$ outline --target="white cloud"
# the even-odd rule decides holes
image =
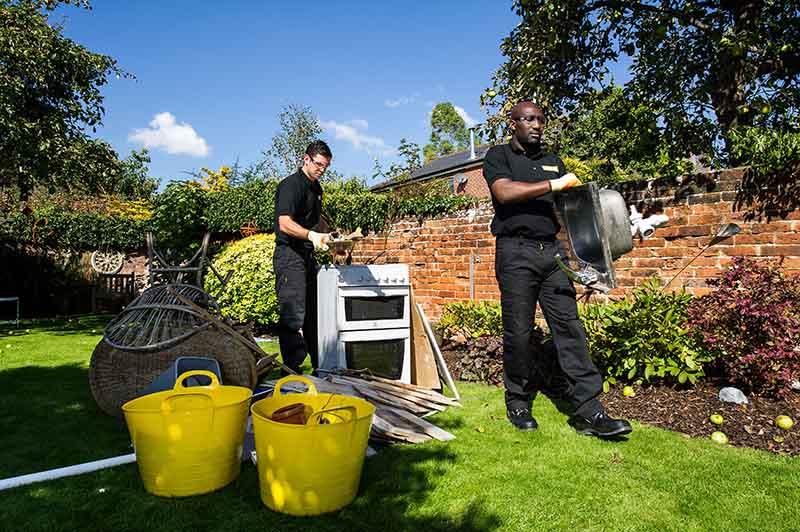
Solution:
[[[135,129],[128,137],[129,141],[138,143],[147,149],[160,148],[170,154],[186,154],[197,157],[204,157],[209,154],[210,149],[205,139],[199,136],[192,126],[187,123],[177,123],[174,115],[168,112],[163,112],[155,115],[148,128]]]
[[[351,143],[355,149],[367,151],[369,154],[393,155],[396,151],[387,145],[384,140],[378,137],[366,135],[359,131],[351,124],[358,121],[353,121],[349,123],[340,123],[333,121],[319,121],[324,130],[332,132],[336,140],[344,140]],[[366,121],[359,122],[366,123]]]
[[[407,105],[415,101],[415,96],[403,96],[393,100],[389,99],[385,100],[385,106],[390,108],[394,108],[398,107],[402,105]]]
[[[474,119],[466,112],[464,108],[454,105],[453,107],[458,115],[463,119],[467,127],[469,128],[473,127],[479,123]]]
[[[359,119],[355,119],[350,121],[347,123],[355,128],[360,129],[368,129],[369,125],[368,121],[367,120]]]

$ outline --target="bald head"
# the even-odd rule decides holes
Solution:
[[[514,138],[527,150],[537,149],[540,147],[543,131],[546,121],[544,114],[541,108],[535,102],[518,102],[511,110],[510,119],[510,127]]]
[[[511,109],[510,116],[512,120],[518,119],[522,115],[525,110],[534,109],[538,110],[542,115],[543,113],[541,107],[534,103],[530,101],[520,101]]]

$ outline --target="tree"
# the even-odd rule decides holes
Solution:
[[[402,163],[394,163],[389,167],[388,174],[391,178],[397,181],[407,179],[414,170],[418,169],[421,165],[419,145],[409,141],[405,138],[401,138],[398,152],[402,159]]]
[[[429,143],[423,149],[425,163],[442,156],[467,149],[469,142],[469,134],[464,120],[456,111],[452,103],[446,102],[435,105],[431,114],[431,126],[432,130]]]
[[[148,149],[134,150],[126,158],[121,161],[121,168],[118,175],[114,175],[108,184],[107,193],[115,194],[127,200],[150,199],[158,188],[159,179],[149,176],[148,166],[151,161]]]
[[[648,177],[680,175],[692,170],[692,164],[688,159],[669,155],[662,129],[658,127],[657,116],[651,105],[633,102],[626,97],[621,87],[613,85],[605,89],[589,94],[579,106],[569,115],[552,120],[548,125],[545,137],[551,149],[565,158],[577,159],[586,165],[590,176],[578,175],[583,179],[587,177],[606,183]]]
[[[273,137],[269,148],[262,153],[263,159],[254,165],[250,172],[268,178],[279,179],[295,172],[302,166],[306,148],[312,142],[319,139],[322,132],[322,128],[317,117],[310,107],[291,104],[283,107],[278,117],[279,127],[279,132]]]
[[[506,61],[494,75],[494,87],[482,94],[481,102],[497,112],[485,126],[489,135],[496,136],[511,106],[520,98],[534,97],[556,115],[571,111],[609,78],[609,66],[628,55],[633,61],[625,91],[635,104],[652,104],[672,153],[716,154],[725,162],[737,162],[731,153],[730,132],[739,125],[767,125],[778,129],[796,130],[800,95],[800,55],[797,48],[800,37],[800,0],[755,0],[710,2],[693,0],[514,0],[513,8],[523,20],[500,45]]]
[[[0,0],[0,186],[17,186],[23,198],[35,185],[42,185],[49,188],[95,190],[108,180],[110,174],[121,172],[120,160],[108,143],[88,137],[88,129],[94,130],[101,122],[104,111],[100,89],[111,75],[125,76],[113,58],[92,52],[63,36],[61,26],[49,24],[48,16],[60,3],[70,4],[89,9],[89,3],[83,0]]]

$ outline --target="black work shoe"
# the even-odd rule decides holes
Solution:
[[[579,434],[596,436],[601,437],[611,437],[618,436],[630,433],[632,429],[630,425],[626,420],[610,418],[605,411],[601,410],[589,418],[581,416],[573,416],[569,422]]]
[[[532,416],[529,408],[515,408],[511,409],[507,409],[507,418],[511,421],[512,425],[520,431],[533,431],[537,429],[538,425],[536,421]]]

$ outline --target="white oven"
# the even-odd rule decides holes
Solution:
[[[368,369],[375,374],[386,378],[399,380],[410,384],[410,334],[408,329],[382,329],[366,331],[346,331],[339,334],[337,344],[337,362],[339,367],[359,370]]]
[[[337,301],[337,324],[340,331],[354,331],[368,329],[391,329],[408,327],[409,321],[409,287],[356,286],[340,286]]]
[[[345,368],[354,369],[370,369],[374,374],[410,383],[410,279],[407,265],[399,264],[384,265],[328,265],[321,267],[318,276],[318,324],[319,366],[321,370]]]

